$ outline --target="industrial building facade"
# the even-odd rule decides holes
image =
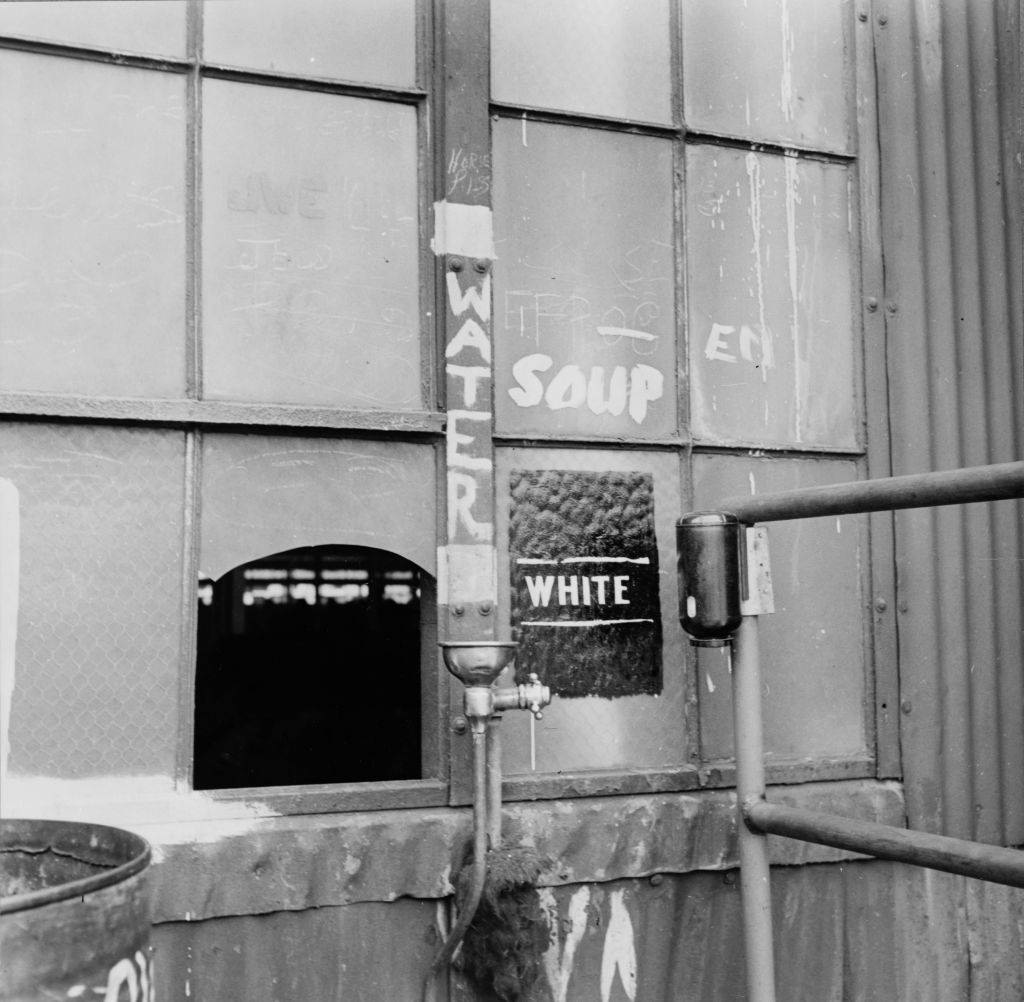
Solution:
[[[870,0],[446,0],[153,0],[149,2],[3,4],[0,19],[0,474],[11,485],[0,544],[3,814],[78,818],[128,827],[150,839],[157,859],[155,965],[159,998],[414,999],[442,935],[469,830],[470,762],[461,692],[441,667],[437,640],[517,639],[519,673],[535,672],[555,693],[541,720],[513,713],[504,720],[505,836],[547,860],[537,891],[550,934],[530,1000],[744,998],[736,864],[728,653],[689,648],[679,625],[674,520],[725,496],[1020,459],[1024,432],[1021,177],[1024,146],[1020,3]],[[819,519],[770,530],[775,612],[762,620],[768,780],[782,801],[1004,845],[1024,845],[1024,540],[1020,504]],[[1020,893],[779,839],[774,848],[780,998],[987,999],[1024,994]],[[455,970],[451,998],[488,998]]]

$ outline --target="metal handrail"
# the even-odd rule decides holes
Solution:
[[[766,494],[727,498],[717,508],[733,514],[743,523],[763,522],[976,502],[983,502],[1024,497],[1024,461],[859,481]]]
[[[768,803],[765,797],[761,699],[762,690],[757,615],[745,615],[732,639],[732,673],[740,874],[748,995],[749,1002],[774,1002],[774,961],[767,834],[770,833],[1024,888],[1024,851],[999,847]],[[718,508],[748,526],[760,522],[1024,498],[1024,461],[980,467],[879,479],[727,499]]]

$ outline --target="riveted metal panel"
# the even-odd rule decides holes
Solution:
[[[180,637],[179,633],[184,462],[184,434],[105,427],[11,423],[0,425],[0,474],[18,486],[21,504],[21,570],[16,672],[12,699],[9,766],[12,773],[68,778],[109,774],[173,774],[175,755]]]
[[[885,0],[876,7],[875,37],[879,75],[881,174],[892,434],[892,473],[899,474],[1020,459],[1024,448],[1024,333],[1022,287],[1020,7],[1015,3],[931,1],[911,5]],[[912,825],[963,837],[1012,844],[1024,843],[1024,687],[1024,615],[1024,506],[1013,501],[900,514],[896,520],[903,757]]]
[[[435,929],[437,910],[434,902],[405,900],[388,904],[370,903],[257,916],[237,916],[202,922],[183,922],[161,925],[154,928],[156,997],[166,1002],[221,999],[316,1000],[412,1000],[420,997],[424,975],[440,940]]]

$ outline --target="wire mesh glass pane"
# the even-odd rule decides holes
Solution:
[[[865,710],[867,661],[860,571],[867,558],[864,516],[847,516],[767,524],[775,613],[759,617],[759,635],[764,694],[766,763],[770,764],[842,759],[863,759],[869,754]],[[854,461],[776,459],[703,455],[694,457],[694,509],[712,509],[729,496],[778,491],[858,479]],[[708,762],[732,757],[731,684],[727,648],[698,651],[698,689],[700,705],[702,756]]]
[[[500,432],[603,437],[661,438],[675,433],[676,425],[672,142],[668,140],[541,123],[502,120],[494,123],[494,211],[498,264],[494,273],[496,420]]]
[[[184,442],[183,434],[108,427],[11,423],[0,425],[0,475],[17,485],[21,504],[20,598],[15,681],[11,709],[11,773],[68,778],[103,775],[173,775],[176,752],[180,651],[183,523]]]
[[[204,59],[209,62],[312,77],[339,79],[363,83],[411,86],[415,83],[416,49],[416,3],[410,0],[247,0],[243,3],[215,2],[204,4]]]
[[[852,173],[843,165],[714,146],[694,146],[687,149],[688,288],[689,292],[692,428],[695,439],[718,444],[856,447],[859,426],[854,373],[854,347],[859,341],[859,322],[853,294],[855,219],[851,198]]]
[[[182,58],[185,54],[187,4],[180,0],[89,0],[32,0],[32,2],[0,2],[0,35],[31,38],[88,47]]]
[[[416,111],[410,107],[342,96],[211,80],[204,85],[203,337],[204,395],[210,398],[365,408],[416,409],[421,403]]]
[[[184,77],[177,75],[6,50],[0,59],[0,229],[0,389],[123,396],[175,397],[183,394],[185,377],[185,166]]]
[[[494,100],[525,106],[668,124],[672,122],[669,5],[665,0],[491,0],[492,82]]]

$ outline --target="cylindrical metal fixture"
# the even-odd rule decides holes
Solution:
[[[777,493],[730,498],[722,502],[722,506],[747,523],[762,522],[999,500],[1024,497],[1024,461],[806,488]]]
[[[150,951],[149,845],[138,835],[106,826],[69,822],[12,819],[0,821],[0,854],[3,860],[0,887],[0,1001],[33,1002],[58,998],[129,999],[152,1002],[153,987]]]
[[[725,645],[740,623],[740,525],[736,517],[726,512],[693,512],[677,521],[677,553],[679,585],[680,622],[694,645],[711,647]]]
[[[867,854],[877,858],[898,861],[1016,887],[1024,887],[1024,851],[983,844],[930,833],[902,829],[887,825],[764,802],[753,802],[746,805],[745,814],[748,824],[761,831]]]
[[[761,685],[757,616],[745,616],[742,620],[733,648],[733,709],[737,796],[737,820],[740,866],[740,879],[746,962],[748,1002],[775,1002],[773,936],[769,863],[766,835],[747,827],[744,806],[765,798]]]

